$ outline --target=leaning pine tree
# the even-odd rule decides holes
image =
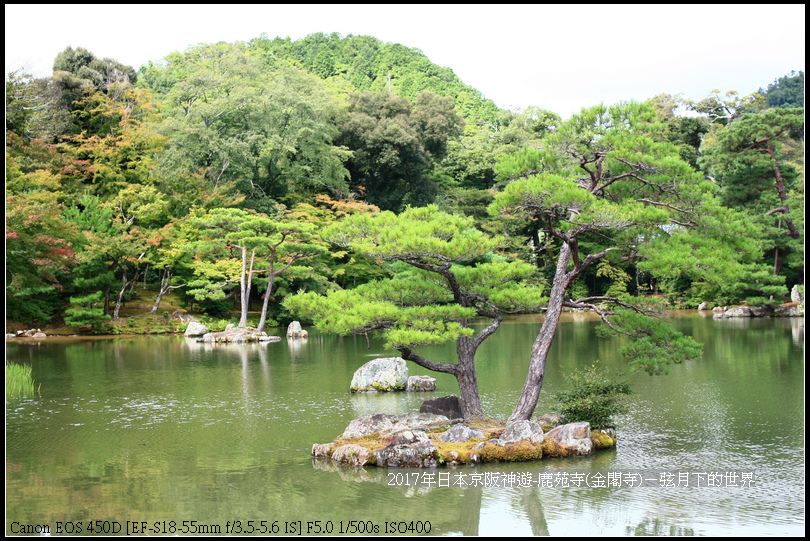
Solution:
[[[313,320],[320,330],[342,334],[383,333],[388,347],[398,350],[403,358],[429,370],[451,374],[458,379],[461,411],[465,417],[483,417],[475,366],[476,351],[482,343],[498,329],[504,313],[535,311],[546,301],[536,279],[534,266],[520,262],[506,262],[492,254],[499,242],[473,227],[471,219],[439,212],[435,206],[408,209],[398,216],[390,212],[351,215],[323,231],[323,237],[362,254],[401,265],[393,278],[366,284],[350,290],[332,291],[325,295],[309,292],[287,297],[283,303],[290,311]],[[456,341],[457,363],[429,360],[415,352],[418,347]],[[473,318],[486,318],[491,323],[477,332],[469,325]]]
[[[715,195],[717,187],[679,158],[677,149],[665,140],[663,128],[655,112],[646,105],[634,103],[611,107],[597,106],[572,117],[546,140],[546,151],[539,168],[527,173],[517,160],[502,162],[501,176],[512,180],[491,206],[491,212],[539,222],[548,240],[546,258],[555,262],[546,316],[531,350],[530,364],[524,387],[509,421],[529,419],[533,415],[544,380],[546,363],[563,308],[590,308],[602,317],[606,330],[629,338],[622,352],[630,358],[631,367],[654,374],[666,370],[666,365],[697,357],[702,349],[694,340],[676,332],[655,316],[647,300],[625,294],[572,298],[570,285],[590,267],[597,263],[617,268],[630,264],[661,279],[702,282],[733,297],[734,291],[744,291],[752,298],[762,298],[756,278],[764,269],[756,263],[761,253],[756,227],[740,213],[721,207]]]

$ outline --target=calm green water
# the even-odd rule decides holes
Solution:
[[[87,521],[147,522],[153,533],[213,532],[239,520],[243,531],[278,528],[280,533],[317,532],[314,520],[337,535],[352,519],[383,533],[387,522],[428,521],[433,535],[627,534],[802,535],[804,531],[804,320],[778,319],[714,321],[689,312],[673,321],[679,328],[705,343],[703,358],[672,368],[669,376],[633,375],[632,411],[618,419],[618,448],[585,459],[551,460],[514,466],[497,464],[440,471],[538,479],[540,474],[587,470],[629,472],[640,470],[750,472],[754,477],[753,487],[644,487],[436,486],[389,486],[390,471],[337,469],[311,461],[311,445],[333,440],[353,418],[367,414],[416,412],[423,399],[458,392],[453,379],[438,375],[439,392],[352,396],[347,390],[353,371],[375,356],[391,356],[378,342],[324,335],[312,330],[308,341],[210,347],[178,337],[6,341],[7,361],[31,364],[42,397],[6,403],[6,535],[23,525],[48,525],[55,535],[57,522],[87,525]],[[507,417],[524,382],[530,346],[541,324],[538,316],[508,319],[479,352],[479,379],[485,411],[492,417]],[[581,314],[562,323],[550,359],[538,415],[551,410],[551,394],[565,387],[564,373],[596,362],[618,368],[617,341],[595,338],[593,319]],[[450,360],[455,350],[450,346],[419,351],[437,360]],[[426,374],[425,370],[411,364],[411,374]]]

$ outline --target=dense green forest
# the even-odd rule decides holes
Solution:
[[[695,307],[700,303],[774,305],[784,302],[789,288],[804,278],[804,73],[791,73],[748,95],[717,91],[699,102],[662,94],[643,102],[591,107],[567,120],[539,106],[517,111],[501,110],[447,69],[431,63],[421,51],[363,36],[313,35],[298,41],[262,36],[249,42],[202,44],[137,69],[80,48],[67,48],[54,59],[53,76],[39,79],[18,71],[6,78],[6,328],[64,324],[92,333],[126,332],[120,310],[132,297],[149,297],[155,314],[167,292],[178,296],[187,309],[227,320],[238,311],[240,325],[268,325],[290,321],[294,295],[358,291],[368,301],[394,280],[400,307],[446,306],[441,318],[452,320],[546,309],[558,276],[568,272],[559,306],[589,308],[601,298],[628,304],[637,297],[662,297],[672,306]],[[418,314],[390,316],[382,304],[377,326],[344,326],[354,332],[389,329],[395,320],[416,333]],[[449,279],[450,264],[461,289],[441,293],[412,286],[436,282],[429,273]],[[382,240],[387,229],[435,243],[409,251],[395,239]],[[451,237],[477,239],[473,245],[451,245]],[[384,222],[371,245],[366,235]],[[392,344],[421,343],[411,335]]]

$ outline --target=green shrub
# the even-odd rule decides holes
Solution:
[[[617,381],[621,374],[614,375],[607,371],[598,369],[595,365],[583,370],[577,370],[568,378],[572,389],[556,393],[555,398],[559,405],[559,412],[567,422],[579,422],[586,421],[590,423],[592,428],[600,428],[614,425],[613,416],[626,411],[625,396],[631,393],[629,383]]]

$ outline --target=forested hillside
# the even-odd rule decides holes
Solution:
[[[369,37],[315,34],[298,41],[261,36],[248,42],[201,44],[137,69],[70,46],[55,58],[53,76],[37,79],[18,71],[6,78],[6,327],[65,324],[89,333],[127,332],[121,316],[128,300],[145,297],[156,314],[166,293],[177,294],[187,309],[217,318],[262,325],[290,319],[281,302],[295,292],[328,293],[406,274],[406,258],[361,250],[326,234],[350,216],[402,215],[407,209],[430,206],[431,212],[464,217],[472,228],[495,239],[477,258],[458,257],[458,265],[474,268],[481,263],[524,262],[535,270],[521,274],[522,286],[552,287],[561,250],[574,239],[584,255],[630,246],[642,223],[657,224],[645,235],[683,241],[680,250],[653,243],[647,253],[637,250],[589,260],[566,285],[569,298],[663,296],[673,305],[693,307],[702,302],[772,305],[783,302],[787,289],[804,278],[804,146],[803,73],[786,75],[754,94],[716,93],[697,103],[662,94],[645,103],[590,108],[566,121],[540,105],[519,111],[504,111],[458,79],[450,68],[436,66],[419,51]],[[701,247],[682,232],[712,230]],[[643,179],[643,188],[618,188],[625,178]],[[534,196],[515,190],[543,178]],[[674,199],[673,185],[683,182],[691,188]],[[513,206],[495,202],[504,191],[511,193]],[[569,185],[588,187],[589,196],[574,194]]]

